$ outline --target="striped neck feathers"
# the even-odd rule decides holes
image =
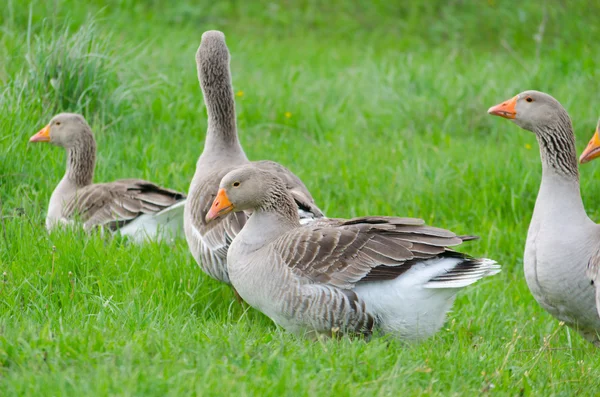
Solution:
[[[78,187],[86,186],[92,184],[96,158],[96,143],[92,133],[85,133],[78,137],[76,141],[71,146],[67,148],[67,170],[65,176],[68,179]]]
[[[579,177],[575,144],[575,139],[570,118],[565,112],[559,112],[557,121],[551,125],[536,128],[535,133],[539,143],[541,159],[544,171],[550,170],[562,176],[578,181]]]

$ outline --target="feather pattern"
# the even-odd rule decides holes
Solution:
[[[458,290],[482,278],[496,274],[500,269],[493,260],[475,259],[450,249],[464,241],[453,232],[426,225],[422,219],[377,216],[342,219],[318,219],[306,225],[300,224],[292,195],[277,176],[253,165],[236,168],[224,177],[220,185],[236,209],[253,211],[228,251],[228,268],[231,282],[242,298],[291,332],[328,335],[336,332],[370,334],[375,327],[407,339],[422,339],[435,333],[441,326]],[[239,181],[237,187],[232,187],[232,181]],[[466,235],[465,240],[474,239]]]
[[[126,179],[108,183],[89,185],[77,190],[73,198],[67,202],[64,208],[63,216],[67,219],[77,217],[84,222],[84,226],[88,229],[97,226],[103,226],[112,231],[116,231],[144,214],[155,214],[185,199],[185,195],[174,190],[163,188],[148,181],[133,179]]]
[[[446,253],[448,247],[460,244],[463,241],[450,231],[424,225],[420,219],[384,217],[367,217],[348,220],[333,220],[327,225],[311,224],[288,233],[274,243],[274,249],[279,252],[283,261],[300,276],[316,282],[330,284],[336,287],[347,289],[354,288],[356,284],[362,281],[376,281],[399,276],[419,260],[432,258]],[[415,223],[422,223],[419,227]]]

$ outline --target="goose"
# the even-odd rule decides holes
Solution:
[[[521,128],[533,132],[539,144],[542,167],[542,179],[528,231],[524,255],[524,271],[527,284],[535,300],[554,317],[576,330],[587,340],[599,347],[600,316],[597,310],[594,288],[586,275],[587,264],[595,254],[600,243],[600,227],[587,216],[581,198],[574,133],[569,115],[562,105],[550,95],[536,91],[524,91],[511,99],[490,108],[487,113],[511,120]]]
[[[591,258],[588,264],[587,275],[591,282],[591,284],[595,286],[596,292],[596,307],[600,316],[600,248]],[[586,148],[582,153],[579,159],[580,163],[586,163],[600,156],[600,119],[597,124],[596,129]]]
[[[230,243],[246,222],[247,213],[235,213],[210,223],[205,222],[205,217],[215,197],[222,177],[235,167],[250,163],[240,144],[237,133],[234,97],[229,65],[230,57],[223,32],[217,31],[207,31],[202,36],[201,43],[196,54],[198,77],[206,105],[208,116],[208,127],[203,151],[197,162],[195,173],[191,182],[184,217],[185,233],[190,251],[201,269],[214,279],[230,284],[226,264],[227,253]],[[271,161],[259,161],[253,163],[258,167],[275,172],[285,183],[288,190],[295,200],[299,212],[305,221],[323,217],[322,211],[316,206],[311,194],[299,178],[282,165]]]
[[[231,171],[222,179],[218,193],[206,217],[209,222],[232,213],[250,211],[251,215],[229,246],[227,262],[230,281],[243,300],[266,315],[289,332],[312,337],[344,333],[369,335],[376,329],[407,341],[420,340],[431,336],[441,328],[459,290],[485,277],[498,273],[501,267],[489,259],[475,259],[449,248],[475,237],[461,237],[447,230],[426,226],[421,219],[377,216],[342,219],[329,218],[302,225],[294,199],[281,179],[275,174],[250,164]]]
[[[51,195],[46,220],[46,229],[51,230],[60,224],[70,224],[79,219],[86,230],[98,227],[128,236],[135,242],[142,242],[148,239],[159,239],[165,237],[174,237],[183,230],[183,211],[186,196],[182,193],[161,187],[153,183],[139,179],[125,179],[107,183],[93,183],[96,154],[96,142],[90,127],[82,115],[73,113],[60,113],[52,118],[46,126],[30,138],[30,142],[47,142],[64,148],[67,152],[67,160],[66,173]]]

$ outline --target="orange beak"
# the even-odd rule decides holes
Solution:
[[[586,163],[600,156],[600,145],[599,128],[597,127],[595,132],[589,142],[587,146],[580,156],[579,160],[581,164]],[[600,122],[599,125],[600,128]]]
[[[49,142],[50,140],[50,132],[49,134],[50,129],[50,125],[48,124],[42,129],[30,138],[29,142]]]
[[[218,193],[212,205],[205,218],[207,223],[211,221],[220,216],[225,215],[233,211],[234,207],[230,201],[224,189],[222,187],[218,192]]]
[[[495,106],[491,107],[488,111],[489,114],[498,116],[509,119],[515,119],[517,114],[515,107],[517,102],[518,96],[516,96],[511,99]]]

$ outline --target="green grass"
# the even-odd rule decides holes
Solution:
[[[474,1],[386,2],[246,1],[166,1],[121,0],[85,2],[66,0],[24,2],[9,0],[0,10],[0,213],[0,395],[298,395],[475,395],[594,395],[600,385],[600,358],[596,349],[541,310],[529,293],[523,277],[521,254],[541,175],[535,138],[507,121],[486,115],[487,108],[528,88],[549,92],[564,104],[573,118],[580,150],[586,144],[600,114],[598,87],[600,65],[598,3],[590,1],[548,2]],[[462,292],[442,332],[419,345],[408,345],[383,337],[367,342],[347,339],[312,342],[288,335],[261,314],[234,304],[231,290],[202,274],[181,239],[173,246],[150,244],[140,247],[94,235],[46,232],[42,226],[50,193],[64,172],[64,153],[56,147],[26,143],[57,111],[82,111],[96,132],[99,149],[96,181],[140,176],[179,190],[187,190],[206,132],[206,114],[196,76],[194,54],[204,30],[224,30],[231,53],[240,138],[249,158],[280,160],[302,177],[327,215],[344,217],[372,214],[417,216],[434,225],[483,237],[462,247],[467,253],[497,259],[505,271]],[[584,203],[594,219],[600,219],[600,163],[581,167]]]

